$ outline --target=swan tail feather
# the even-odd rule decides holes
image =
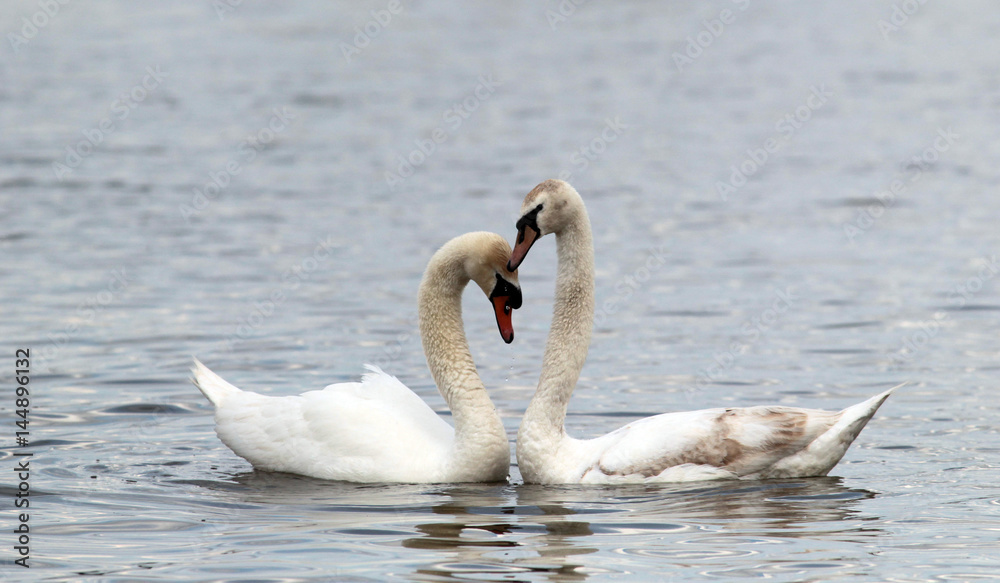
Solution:
[[[851,445],[887,398],[896,390],[907,383],[902,383],[862,402],[843,409],[837,416],[837,421],[808,445],[805,449],[780,461],[766,471],[754,475],[763,478],[771,478],[814,476],[826,475],[843,457]]]
[[[862,402],[848,407],[841,411],[838,421],[822,437],[833,437],[842,444],[844,452],[861,432],[880,407],[896,389],[905,386],[904,382]]]
[[[362,384],[382,380],[388,380],[405,388],[396,376],[386,373],[380,366],[365,363],[363,366],[367,372],[363,373],[361,380]]]
[[[226,381],[207,367],[196,358],[194,358],[194,365],[191,370],[193,375],[192,381],[205,397],[217,407],[230,396],[243,392],[238,388]]]
[[[895,390],[904,386],[908,382],[904,382],[862,402],[846,408],[841,413],[841,419],[864,419],[865,422],[870,419],[885,401]]]
[[[365,370],[368,371],[362,376],[367,376],[372,375],[376,376],[387,375],[383,370],[383,369],[376,365],[366,363],[363,365]]]

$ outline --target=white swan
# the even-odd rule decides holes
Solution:
[[[514,339],[510,311],[521,306],[521,293],[516,273],[505,269],[511,246],[498,234],[480,232],[463,235],[450,241],[432,256],[419,289],[418,306],[420,331],[429,368],[453,415],[454,429],[400,381],[371,365],[360,382],[335,384],[296,396],[272,397],[237,389],[195,359],[194,383],[215,406],[216,432],[225,445],[259,469],[300,474],[325,479],[364,482],[432,483],[437,482],[495,482],[507,479],[510,463],[509,442],[501,420],[477,372],[463,330],[460,296],[471,278],[491,300],[502,337],[508,344]]]
[[[518,466],[526,483],[596,483],[682,481],[721,478],[766,478],[823,476],[837,463],[892,389],[840,412],[773,406],[716,409],[664,414],[632,422],[606,435],[585,441],[567,436],[564,425],[568,402],[588,352],[594,313],[594,267],[590,221],[580,195],[566,182],[550,179],[538,185],[525,198],[517,224],[518,234],[508,269],[517,268],[536,239],[550,233],[556,234],[558,269],[553,316],[537,390],[520,425],[516,447]]]

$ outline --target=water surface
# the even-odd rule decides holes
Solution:
[[[32,349],[32,569],[13,567],[12,534],[3,535],[4,574],[12,580],[80,581],[585,580],[963,581],[999,578],[1000,479],[997,392],[1000,308],[994,269],[997,250],[1000,15],[990,2],[925,3],[894,31],[892,3],[585,3],[560,21],[558,4],[408,3],[355,54],[355,36],[387,3],[243,3],[219,14],[210,2],[142,6],[106,0],[62,6],[32,38],[0,58],[0,328],[9,380],[17,347]],[[585,197],[595,232],[598,314],[588,362],[570,406],[568,430],[577,437],[595,436],[637,418],[665,411],[772,403],[836,410],[905,380],[828,478],[595,488],[525,486],[513,465],[510,485],[354,485],[254,472],[215,438],[210,406],[186,379],[192,354],[241,388],[279,396],[358,378],[365,362],[378,363],[447,415],[427,372],[416,329],[415,294],[425,262],[439,245],[461,232],[492,229],[512,239],[521,198],[539,181],[559,175],[570,180]],[[472,351],[512,438],[538,376],[554,286],[554,240],[540,241],[520,271],[526,305],[514,315],[516,343],[500,342],[487,303],[471,291],[463,310]],[[39,7],[23,2],[3,10],[2,31],[17,33]],[[687,64],[688,38],[705,40],[726,8],[732,21]],[[12,387],[0,389],[7,433],[14,432]],[[17,487],[8,468],[0,485],[8,501]],[[81,148],[107,117],[114,129]],[[2,465],[16,466],[7,445]]]

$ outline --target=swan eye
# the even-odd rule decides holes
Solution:
[[[535,231],[540,233],[540,230],[537,225],[537,216],[543,208],[545,204],[538,204],[533,210],[526,213],[517,221],[516,228],[519,233],[517,242],[522,242],[524,235],[522,230],[526,227],[530,227]]]
[[[504,314],[506,315],[510,315],[512,311],[512,310],[509,304],[505,304],[504,307]]]

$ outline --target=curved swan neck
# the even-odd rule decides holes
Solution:
[[[450,253],[444,257],[435,256],[429,264],[419,289],[418,306],[420,332],[428,366],[438,388],[452,412],[455,430],[455,443],[459,459],[463,450],[468,452],[481,451],[484,444],[501,439],[506,445],[506,432],[478,374],[465,337],[461,311],[461,295],[469,280],[462,267],[464,258]]]
[[[569,401],[586,358],[591,337],[594,309],[594,261],[592,235],[589,218],[580,200],[578,217],[564,228],[556,232],[558,265],[552,323],[543,359],[543,367],[536,393],[529,406],[521,427],[532,427],[538,432],[526,438],[544,441],[559,440],[564,434],[564,423]]]

